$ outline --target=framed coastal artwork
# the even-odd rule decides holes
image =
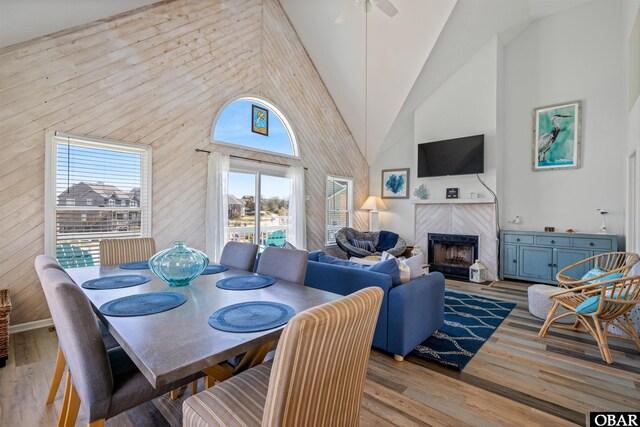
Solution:
[[[381,197],[389,199],[395,198],[398,199],[409,198],[409,180],[410,168],[405,168],[403,169],[394,169],[382,170],[382,184]]]
[[[269,111],[265,108],[252,104],[252,132],[266,136],[268,136],[269,120]]]
[[[574,101],[568,103],[552,105],[534,109],[534,122],[533,159],[532,165],[534,171],[561,169],[572,169],[580,167],[581,144],[581,119],[582,101]]]

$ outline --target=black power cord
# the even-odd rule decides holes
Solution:
[[[475,174],[480,183],[493,195],[496,213],[496,236],[498,241],[497,248],[497,268],[500,272],[500,241],[499,236],[500,232],[499,209],[499,203],[498,198],[496,194],[479,176],[479,174]]]
[[[498,198],[496,194],[479,176],[479,174],[475,174],[480,183],[493,195],[494,199],[494,203],[496,206],[496,233],[498,236],[500,231],[499,212],[499,205]]]

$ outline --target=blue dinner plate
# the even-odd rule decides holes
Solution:
[[[231,305],[218,310],[211,315],[208,322],[210,326],[216,329],[228,332],[256,332],[275,328],[284,325],[296,314],[293,308],[285,304],[267,301],[251,301]]]
[[[274,277],[257,275],[248,275],[244,276],[237,276],[221,279],[216,284],[217,288],[228,290],[250,290],[263,288],[273,284],[277,281]]]
[[[119,268],[124,269],[132,270],[136,270],[149,269],[149,266],[148,261],[135,261],[137,262],[133,262],[125,263],[120,265]]]
[[[81,286],[82,288],[94,290],[109,289],[117,289],[135,286],[149,282],[152,277],[145,275],[128,274],[130,275],[120,275],[108,276],[90,280],[85,282]]]

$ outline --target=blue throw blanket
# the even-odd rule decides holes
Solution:
[[[376,251],[381,252],[388,250],[394,247],[397,243],[399,235],[395,233],[387,231],[380,231],[378,242],[376,247]]]

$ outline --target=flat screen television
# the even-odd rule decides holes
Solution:
[[[484,173],[484,135],[476,135],[467,137],[424,143],[418,145],[418,177],[430,177],[454,175],[462,175]]]

